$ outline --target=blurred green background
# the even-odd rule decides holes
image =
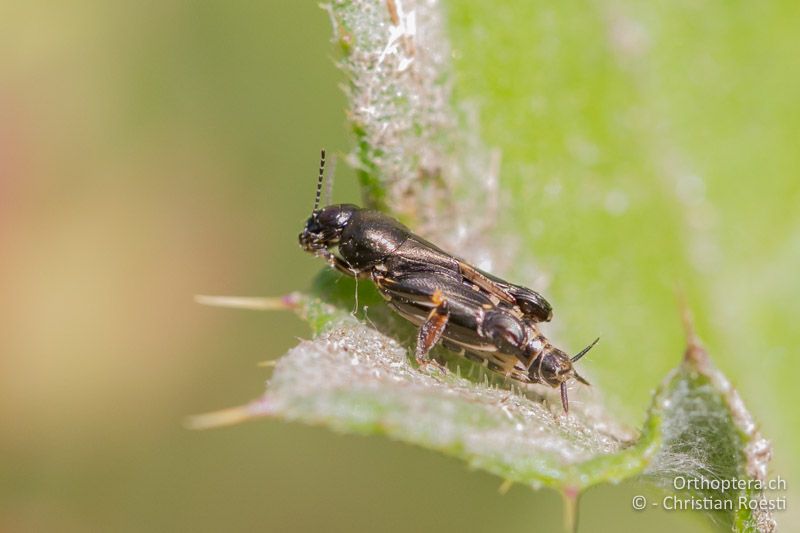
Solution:
[[[321,264],[298,249],[295,238],[310,207],[319,147],[342,153],[349,147],[340,75],[333,65],[328,16],[313,2],[87,2],[65,5],[42,2],[7,3],[0,8],[0,392],[0,531],[283,531],[409,531],[551,531],[561,527],[561,502],[557,494],[516,488],[499,496],[499,480],[434,453],[379,439],[335,435],[325,430],[267,421],[209,432],[190,432],[180,426],[186,415],[242,403],[260,394],[268,372],[255,363],[277,357],[308,333],[304,324],[289,314],[259,314],[201,307],[192,302],[193,294],[276,295],[304,288]],[[582,498],[581,523],[586,531],[661,530],[707,531],[707,521],[695,513],[633,513],[629,501],[642,488],[630,483],[591,490]],[[782,418],[766,406],[794,410],[795,391],[754,403],[770,437],[780,437]],[[351,170],[337,166],[336,199],[359,200]],[[777,466],[789,471],[791,443],[783,442]],[[763,382],[749,387],[748,403],[772,386]],[[640,412],[638,400],[625,415],[635,422]],[[734,184],[722,194],[736,195]]]

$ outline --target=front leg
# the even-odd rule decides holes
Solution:
[[[321,249],[316,252],[316,255],[325,259],[328,264],[337,270],[351,277],[364,278],[369,274],[356,270],[351,267],[345,261],[326,249]]]

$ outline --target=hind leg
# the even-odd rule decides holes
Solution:
[[[421,326],[419,331],[415,353],[415,357],[420,367],[428,364],[432,361],[428,355],[431,349],[440,341],[448,322],[449,316],[448,304],[440,290],[436,290],[432,296],[431,301],[434,305],[429,314],[426,320]]]
[[[439,365],[429,357],[429,353],[439,343],[446,340],[445,335],[452,335],[452,329],[470,332],[477,338],[475,331],[477,324],[476,315],[480,313],[480,305],[485,302],[466,302],[462,293],[466,290],[459,282],[435,271],[403,272],[390,276],[383,272],[373,272],[373,281],[392,307],[400,314],[419,327],[414,355],[420,366]]]

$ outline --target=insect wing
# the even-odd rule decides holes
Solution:
[[[464,279],[474,284],[488,293],[493,295],[501,301],[519,308],[523,316],[535,322],[546,322],[552,318],[552,307],[540,294],[528,288],[512,284],[474,267],[463,261],[459,261],[459,268]]]

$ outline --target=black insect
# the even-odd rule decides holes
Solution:
[[[382,213],[349,204],[338,204],[319,207],[323,181],[325,154],[323,149],[313,211],[299,237],[301,247],[306,251],[321,257],[338,270],[350,276],[372,280],[389,305],[401,315],[419,327],[415,356],[420,365],[432,364],[427,354],[440,340],[445,347],[512,379],[524,383],[543,383],[560,389],[563,411],[568,412],[567,382],[572,378],[589,385],[575,370],[573,364],[590,350],[597,340],[572,357],[554,346],[540,333],[537,324],[552,319],[551,305],[537,292],[508,282],[487,273],[448,253],[413,233],[405,225]]]

